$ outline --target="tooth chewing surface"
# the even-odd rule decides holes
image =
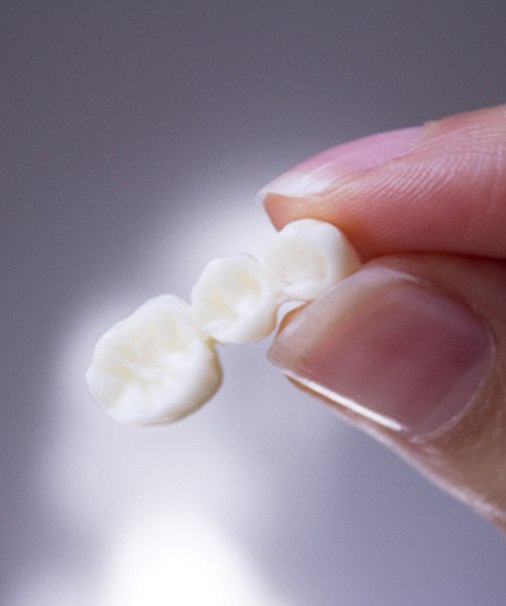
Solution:
[[[204,269],[192,291],[191,297],[192,305],[203,329],[214,339],[222,343],[239,343],[257,340],[269,335],[276,326],[276,313],[282,299],[280,286],[268,268],[247,252],[213,260]]]
[[[360,266],[360,260],[355,250],[341,231],[331,224],[312,219],[302,219],[289,224],[273,237],[263,253],[264,261],[277,276],[288,299],[307,301],[313,300],[341,280],[355,272]]]
[[[86,379],[90,393],[107,414],[120,423],[141,425],[174,421],[197,409],[214,394],[220,385],[222,373],[216,353],[196,323],[191,309],[187,303],[171,295],[164,295],[148,301],[126,318],[118,322],[105,332],[96,344],[92,362],[86,374]]]

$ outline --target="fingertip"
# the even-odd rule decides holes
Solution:
[[[506,242],[502,236],[506,228],[506,130],[506,105],[495,108],[462,114],[427,123],[422,128],[410,128],[377,135],[339,146],[308,159],[261,189],[259,197],[274,226],[278,229],[289,222],[306,216],[331,222],[344,231],[365,259],[393,253],[412,252],[440,252],[502,257],[506,256]]]

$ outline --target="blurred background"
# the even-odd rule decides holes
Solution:
[[[0,287],[2,360],[0,542],[0,603],[9,606],[199,606],[240,606],[503,605],[506,593],[506,541],[493,529],[417,475],[407,465],[290,386],[265,360],[265,343],[223,349],[225,386],[200,413],[176,425],[153,429],[134,429],[113,425],[91,402],[82,379],[94,342],[104,329],[150,297],[167,291],[186,297],[201,268],[213,256],[257,248],[273,230],[253,198],[258,187],[306,156],[351,138],[506,101],[506,6],[503,0],[347,1],[142,1],[35,2],[3,0],[0,7],[1,115]]]

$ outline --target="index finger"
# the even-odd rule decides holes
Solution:
[[[312,217],[333,223],[346,233],[364,260],[387,254],[411,252],[440,252],[506,258],[506,104],[495,108],[460,114],[429,123],[419,128],[412,128],[375,135],[330,149],[301,163],[263,188],[259,194],[274,225],[278,228],[291,221],[305,217]]]

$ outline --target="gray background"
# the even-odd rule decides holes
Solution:
[[[303,157],[351,138],[505,101],[506,11],[504,1],[472,1],[198,2],[12,2],[4,0],[0,6],[1,52],[1,147],[0,266],[2,358],[0,552],[1,603],[9,606],[57,604],[178,604],[371,605],[497,605],[506,603],[506,543],[491,527],[435,489],[387,451],[295,391],[263,360],[264,344],[224,350],[226,381],[221,393],[200,413],[176,426],[140,431],[114,426],[90,403],[82,379],[94,340],[110,323],[152,295],[169,290],[185,297],[203,264],[214,255],[253,247],[271,229],[252,199],[261,185]],[[198,552],[217,584],[208,586],[191,559]],[[199,583],[206,588],[206,598],[195,597]]]

